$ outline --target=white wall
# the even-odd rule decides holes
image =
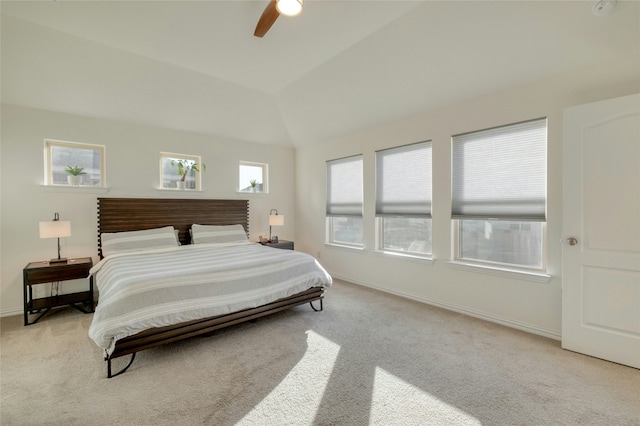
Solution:
[[[319,256],[321,262],[333,276],[512,326],[558,339],[561,331],[562,148],[562,110],[568,106],[640,92],[640,68],[637,58],[623,58],[614,66],[607,64],[452,105],[333,140],[324,145],[311,146],[296,150],[298,223],[297,234],[297,248]],[[507,275],[494,275],[455,268],[448,262],[451,258],[450,181],[450,136],[457,134],[540,117],[548,117],[548,210],[547,215],[548,269],[551,279],[547,282],[540,282]],[[434,262],[411,260],[375,253],[373,240],[375,199],[374,162],[376,150],[424,140],[433,140],[433,246]],[[325,161],[355,154],[364,154],[364,220],[367,234],[364,251],[344,249],[325,245]]]
[[[63,257],[93,257],[97,262],[97,197],[136,197],[159,198],[172,197],[250,199],[250,239],[257,241],[258,235],[268,232],[268,212],[273,207],[286,216],[285,226],[278,228],[277,234],[284,239],[295,240],[294,148],[225,140],[203,135],[112,121],[95,119],[3,104],[1,112],[0,268],[0,316],[23,313],[22,270],[28,262],[47,260],[57,255],[56,240],[39,238],[37,222],[51,220],[55,212],[72,223],[72,236],[61,240]],[[109,191],[105,194],[79,190],[60,192],[51,191],[41,188],[44,181],[44,138],[102,145],[106,146],[106,179]],[[159,155],[160,151],[199,155],[208,166],[202,177],[203,192],[159,191]],[[240,160],[269,163],[269,194],[238,194],[238,165]],[[81,282],[63,283],[63,292],[73,291],[88,284]]]
[[[22,269],[28,262],[48,259],[55,256],[55,241],[38,239],[37,222],[51,219],[57,211],[64,220],[72,220],[73,236],[63,240],[63,255],[70,257],[97,256],[96,198],[100,196],[119,197],[159,197],[246,198],[236,193],[238,160],[270,163],[270,194],[249,196],[251,208],[251,238],[268,229],[267,218],[269,209],[276,208],[287,217],[285,226],[277,231],[281,238],[295,239],[296,249],[320,256],[320,261],[334,276],[556,338],[560,336],[561,325],[562,149],[562,110],[569,106],[640,92],[640,64],[636,58],[620,58],[614,66],[608,64],[474,99],[379,126],[321,144],[294,149],[227,140],[196,134],[4,105],[1,112],[0,189],[0,315],[22,313]],[[548,271],[552,277],[547,284],[506,276],[489,275],[452,268],[447,262],[451,253],[450,192],[450,135],[515,122],[541,116],[549,118],[548,168]],[[431,263],[399,259],[374,253],[371,232],[364,251],[341,250],[324,245],[325,161],[362,152],[365,159],[365,224],[370,232],[374,225],[374,150],[427,139],[433,140],[434,165],[433,220],[435,262]],[[51,192],[43,190],[43,142],[45,138],[106,145],[108,194],[84,192]],[[209,167],[203,178],[203,193],[182,194],[158,190],[158,155],[160,151],[201,155]]]

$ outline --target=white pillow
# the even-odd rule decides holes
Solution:
[[[223,244],[230,244],[245,243],[249,242],[248,238],[243,226],[239,224],[233,225],[205,225],[193,224],[191,228],[192,240],[192,244],[218,243]]]
[[[177,241],[175,231],[171,225],[165,227],[145,230],[110,233],[101,233],[101,245],[103,257],[115,254],[126,253],[158,248],[176,247],[179,245]]]

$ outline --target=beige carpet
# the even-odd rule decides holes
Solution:
[[[33,325],[23,328],[20,316],[1,319],[0,374],[1,397],[0,416],[1,426],[30,424],[231,425],[640,425],[640,371],[560,349],[558,342],[342,282],[336,282],[326,295],[324,312],[315,313],[307,305],[205,338],[199,338],[140,353],[131,368],[121,376],[106,380],[106,367],[99,349],[86,335],[92,317],[67,307]]]

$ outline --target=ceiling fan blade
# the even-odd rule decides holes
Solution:
[[[254,36],[258,37],[262,37],[266,34],[278,17],[279,13],[276,7],[277,0],[270,0],[269,4],[265,8],[257,24],[256,28],[254,32]]]

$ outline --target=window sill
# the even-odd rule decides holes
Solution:
[[[203,190],[199,189],[187,189],[167,188],[157,188],[158,191],[168,192],[189,193],[200,193],[204,192]]]
[[[401,260],[407,261],[411,261],[423,263],[433,264],[433,258],[431,257],[423,256],[407,253],[394,252],[390,251],[376,250],[375,249],[374,254],[378,256],[388,257]]]
[[[82,193],[91,193],[104,194],[108,193],[109,189],[108,187],[77,186],[59,185],[40,185],[41,189],[45,192],[71,193],[75,192]]]
[[[265,196],[269,194],[268,192],[259,192],[241,191],[237,191],[237,194],[240,196],[245,196],[249,195],[254,196]]]
[[[324,245],[328,248],[333,248],[342,250],[346,250],[364,252],[364,247],[355,246],[347,245],[325,242]]]
[[[493,267],[468,263],[448,261],[448,264],[450,268],[467,271],[482,273],[497,276],[519,279],[543,283],[549,283],[551,276],[547,274],[540,272],[527,271],[503,268]]]

